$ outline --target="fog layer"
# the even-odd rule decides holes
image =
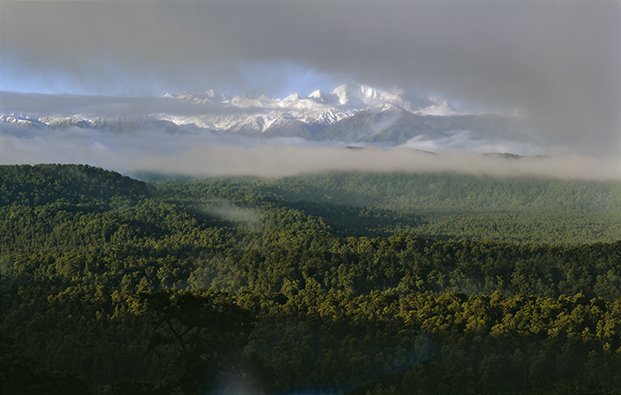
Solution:
[[[418,172],[445,171],[502,176],[533,176],[592,179],[621,179],[621,159],[617,157],[595,157],[575,154],[544,157],[508,157],[501,155],[485,155],[443,148],[434,153],[420,151],[407,147],[380,148],[376,147],[358,148],[320,143],[310,143],[300,139],[267,139],[261,140],[242,137],[215,136],[208,133],[179,135],[162,130],[136,131],[125,133],[77,128],[40,130],[30,128],[15,128],[0,134],[0,164],[71,163],[86,163],[126,173],[149,171],[161,173],[206,176],[225,176],[248,175],[276,177],[323,171]]]

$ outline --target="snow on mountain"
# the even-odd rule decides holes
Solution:
[[[120,132],[130,132],[136,130],[141,130],[164,129],[170,132],[183,132],[177,124],[156,117],[144,116],[90,116],[78,114],[74,115],[61,115],[57,114],[36,116],[34,115],[25,115],[7,114],[5,115],[0,115],[0,132],[3,125],[34,128],[41,129],[68,129],[72,128],[81,129],[93,129],[105,131]]]
[[[153,102],[152,112],[139,115],[100,113],[96,107],[88,109],[90,115],[80,114],[0,114],[0,126],[9,124],[25,127],[52,128],[78,128],[114,131],[147,130],[151,128],[162,128],[176,133],[187,131],[198,134],[202,131],[288,137],[292,136],[310,139],[355,142],[375,142],[399,144],[419,135],[441,135],[461,130],[469,130],[490,133],[508,127],[507,117],[499,119],[479,114],[457,113],[447,100],[439,97],[419,98],[414,101],[404,100],[400,92],[378,89],[364,84],[342,84],[329,91],[316,90],[305,96],[295,93],[279,98],[240,95],[231,97],[217,91],[211,90],[198,94],[184,93],[168,93]]]
[[[41,128],[46,128],[48,125],[40,120],[29,115],[15,114],[0,114],[0,124],[6,124],[20,126],[25,126]]]
[[[300,123],[308,125],[325,126],[351,116],[353,112],[336,111],[328,108],[322,109],[294,108],[288,108],[283,105],[282,109],[257,109],[253,111],[230,113],[225,114],[219,113],[209,113],[197,115],[178,115],[161,113],[152,115],[155,119],[165,120],[178,125],[191,125],[200,128],[218,131],[237,132],[243,131],[248,132],[254,131],[263,132],[274,126],[286,127],[287,123]]]
[[[283,98],[270,98],[264,95],[259,97],[251,96],[237,96],[230,98],[218,92],[211,90],[202,94],[176,93],[165,93],[164,98],[180,100],[200,104],[217,103],[230,105],[234,107],[245,108],[255,107],[262,108],[315,108],[319,106],[348,107],[390,104],[398,106],[403,106],[407,105],[398,92],[383,90],[362,84],[341,84],[328,93],[316,89],[304,98],[295,92]]]
[[[229,99],[222,94],[211,91],[201,95],[181,94],[167,94],[163,97],[180,101],[207,105],[216,103],[229,110],[224,113],[207,106],[203,113],[192,115],[182,115],[162,113],[152,114],[156,118],[169,121],[179,125],[190,125],[211,130],[237,132],[244,131],[264,132],[270,128],[277,126],[284,131],[289,123],[299,129],[299,123],[314,128],[323,127],[350,117],[359,111],[373,108],[386,110],[392,106],[403,106],[404,102],[397,94],[372,88],[366,85],[340,85],[328,94],[317,89],[305,97],[296,92],[282,98],[271,98],[264,96],[236,96]]]
[[[94,128],[107,122],[107,119],[104,117],[89,117],[79,114],[68,116],[51,115],[47,116],[42,116],[38,118],[39,121],[45,124],[49,127],[70,127],[72,126],[80,128]]]
[[[232,111],[225,114],[206,108],[204,113],[191,116],[179,116],[175,114],[158,113],[153,116],[181,125],[193,125],[197,127],[215,130],[236,132],[253,130],[263,132],[277,125],[284,131],[288,123],[297,125],[302,124],[314,128],[323,127],[348,118],[360,111],[370,110],[379,111],[387,111],[395,108],[408,109],[413,106],[404,101],[397,92],[382,90],[361,84],[343,84],[336,87],[330,92],[315,90],[305,97],[295,92],[282,98],[275,98],[247,96],[236,96],[230,99],[220,93],[209,91],[205,94],[193,95],[185,93],[163,95],[167,98],[198,104],[220,104]]]

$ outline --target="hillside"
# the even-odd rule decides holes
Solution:
[[[0,167],[5,187],[21,193],[0,208],[0,391],[9,394],[55,393],[64,394],[276,394],[295,393],[356,394],[543,393],[550,394],[615,393],[621,378],[619,324],[621,317],[621,238],[613,211],[614,185],[542,180],[500,180],[442,174],[419,175],[330,174],[271,180],[251,178],[159,181],[149,184],[96,168],[54,165]],[[446,193],[441,187],[461,187],[466,200],[459,212],[450,212],[461,194]],[[585,225],[576,218],[597,222],[606,232],[571,233]],[[562,207],[583,208],[581,218],[561,210],[545,214],[556,198]],[[422,207],[447,210],[436,214],[404,214],[400,209]],[[485,209],[486,202],[509,213]],[[599,215],[587,212],[600,206]]]
[[[616,182],[530,178],[502,178],[444,173],[413,174],[355,173],[325,173],[275,179],[243,178],[221,178],[173,180],[160,180],[154,183],[161,193],[182,197],[182,201],[190,206],[199,207],[224,201],[249,207],[282,207],[299,210],[307,214],[321,218],[337,232],[344,234],[389,234],[400,231],[425,237],[478,240],[489,239],[510,242],[541,242],[557,244],[604,242],[616,241],[621,238],[621,184]]]
[[[148,192],[147,185],[143,182],[126,177],[114,172],[86,165],[39,164],[41,165],[8,165],[0,166],[0,205],[27,205],[34,206],[59,201],[70,203],[77,203],[91,201],[107,201],[114,197],[123,197],[137,199],[147,196]]]

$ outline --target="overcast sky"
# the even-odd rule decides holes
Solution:
[[[280,94],[293,90],[305,91],[314,86],[326,88],[339,81],[357,81],[410,91],[439,94],[461,102],[522,112],[538,123],[542,134],[590,152],[618,152],[621,145],[621,1],[478,1],[319,0],[121,1],[30,1],[0,0],[0,90],[65,91],[95,94],[156,95],[166,91],[203,91],[212,87],[228,92]]]

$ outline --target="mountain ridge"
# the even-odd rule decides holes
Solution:
[[[420,141],[438,139],[459,141],[455,136],[469,135],[480,140],[503,138],[516,135],[516,118],[513,114],[458,112],[446,98],[435,96],[407,101],[399,90],[383,90],[363,84],[340,84],[330,91],[313,90],[307,96],[295,92],[280,98],[245,95],[230,96],[212,89],[198,94],[186,93],[167,93],[158,98],[147,98],[152,105],[138,107],[145,113],[125,114],[111,112],[110,108],[132,108],[132,102],[114,107],[107,103],[103,106],[105,111],[100,111],[101,104],[79,106],[78,111],[66,113],[48,110],[0,113],[0,126],[42,129],[66,129],[73,128],[123,132],[135,130],[163,130],[174,133],[199,133],[236,134],[253,137],[296,137],[314,141],[392,145],[416,144]]]

